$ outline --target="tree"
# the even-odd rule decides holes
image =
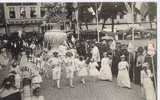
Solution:
[[[67,14],[67,12],[64,5],[61,3],[46,3],[45,2],[44,7],[47,8],[47,17],[46,15],[47,22],[57,23],[61,22],[65,22]]]
[[[104,28],[105,22],[109,19],[111,19],[112,25],[112,32],[114,32],[114,20],[118,14],[120,14],[124,15],[126,13],[126,9],[124,3],[118,2],[113,2],[115,3],[109,2],[105,3],[102,3],[102,8],[100,12],[99,17],[101,19],[103,19],[102,31]]]
[[[150,22],[150,26],[152,30],[152,23],[157,15],[157,4],[152,2],[150,3],[148,3],[148,8],[149,6],[148,11],[148,13]]]
[[[79,20],[78,18],[80,25],[80,29],[83,29],[81,27],[83,22],[84,24],[85,22],[85,25],[88,31],[88,23],[92,22],[94,17],[96,16],[94,15],[93,14],[93,13],[88,10],[90,7],[94,9],[95,7],[95,3],[79,3],[78,5],[79,15],[78,13]]]
[[[140,9],[135,8],[142,17],[142,21],[147,17],[145,16],[149,16],[150,26],[152,30],[152,23],[156,17],[157,15],[157,4],[154,2],[143,2],[140,7]]]

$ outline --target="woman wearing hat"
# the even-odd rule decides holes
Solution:
[[[122,55],[121,58],[121,60],[118,65],[118,77],[117,78],[118,86],[123,87],[131,88],[131,85],[129,75],[129,65],[127,61],[125,61],[125,55]]]
[[[149,68],[149,64],[148,63],[144,63],[142,66],[141,75],[141,81],[142,91],[144,94],[146,99],[144,100],[156,100],[155,90],[154,89],[153,83],[151,79],[152,76],[153,78],[153,76],[150,69]]]
[[[112,81],[112,77],[111,66],[112,61],[111,60],[107,55],[107,52],[106,52],[103,54],[104,56],[101,61],[101,65],[100,74],[100,79],[103,80],[107,80]]]

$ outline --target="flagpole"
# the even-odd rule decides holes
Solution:
[[[132,2],[131,9],[132,7],[131,11],[132,9],[131,13],[132,11],[132,43],[134,43],[134,2]],[[133,79],[135,82],[135,74],[133,72]],[[135,59],[135,53],[134,51],[133,55],[134,61]],[[134,67],[133,70],[134,71],[135,71]]]
[[[96,24],[97,30],[97,35],[98,37],[97,36],[98,40],[99,43],[100,39],[98,27],[99,26],[98,19],[98,4],[96,2],[96,18],[97,26]]]
[[[134,1],[132,4],[132,41],[134,41],[134,23],[135,25],[134,20]]]
[[[75,12],[77,25],[76,26],[77,28],[78,40],[80,39],[79,27],[78,14],[79,14],[78,9],[78,3],[75,3],[75,7],[76,11]]]

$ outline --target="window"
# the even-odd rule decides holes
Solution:
[[[15,8],[14,7],[10,7],[9,10],[9,17],[12,18],[16,18],[15,13]]]
[[[35,7],[31,7],[30,13],[30,17],[33,18],[37,17],[36,16],[36,8]]]
[[[46,12],[45,9],[46,11],[45,7],[41,7],[41,17],[44,17]]]
[[[21,7],[20,10],[20,18],[25,18],[26,16],[26,14],[25,7]]]

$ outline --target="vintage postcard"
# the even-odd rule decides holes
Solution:
[[[157,68],[158,66],[157,61],[158,36],[157,32],[158,24],[157,11],[158,1],[111,1],[107,0],[102,2],[98,1],[83,2],[79,1],[45,1],[11,1],[13,2],[7,1],[0,1],[0,88],[0,100],[157,100]]]

